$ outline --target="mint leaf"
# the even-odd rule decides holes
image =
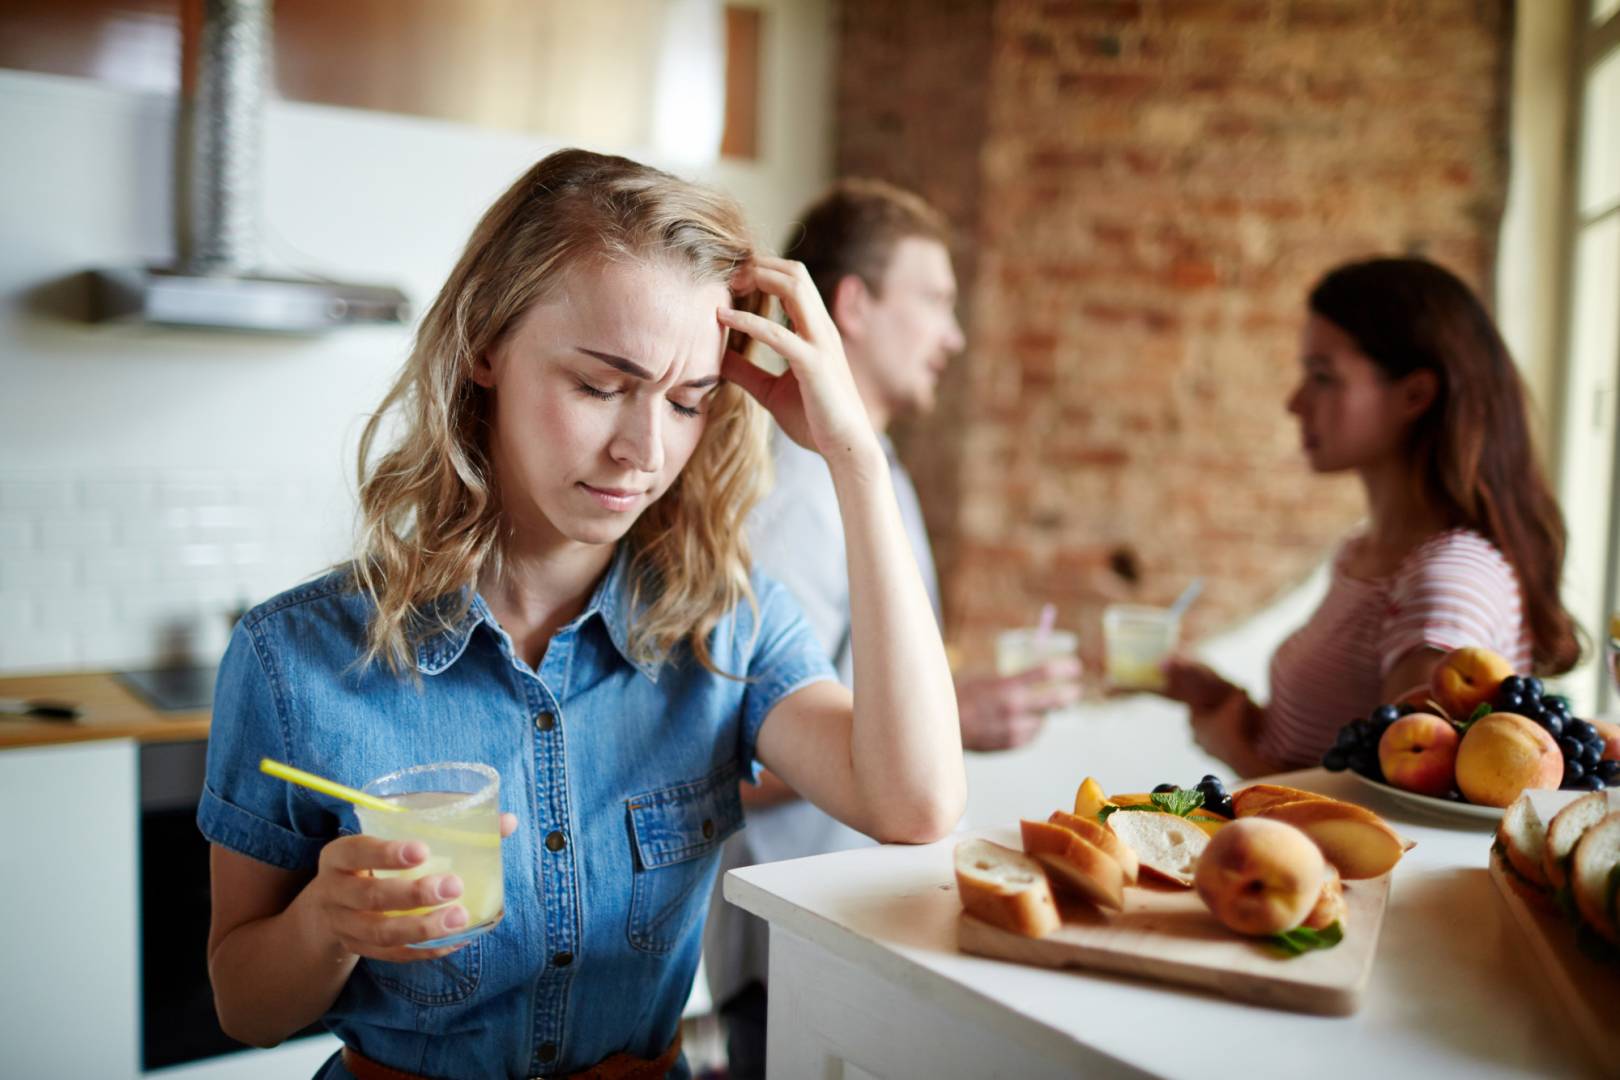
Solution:
[[[1122,809],[1127,809],[1116,805],[1109,804],[1102,807],[1099,811],[1097,816],[1099,823],[1105,823],[1112,814]]]
[[[1153,806],[1160,811],[1173,814],[1177,816],[1186,817],[1204,804],[1204,794],[1196,789],[1177,789],[1170,792],[1154,793],[1150,795]]]
[[[1489,703],[1481,702],[1473,711],[1467,719],[1454,725],[1460,733],[1465,733],[1474,724],[1494,711]]]
[[[1343,940],[1343,932],[1341,924],[1337,921],[1321,931],[1302,926],[1282,933],[1270,935],[1266,940],[1286,955],[1297,956],[1309,951],[1332,948]]]

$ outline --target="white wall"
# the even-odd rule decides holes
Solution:
[[[166,635],[191,629],[205,654],[221,644],[225,610],[238,600],[256,601],[343,556],[352,531],[353,449],[364,415],[378,401],[409,347],[407,330],[357,330],[308,339],[86,325],[43,312],[38,292],[89,268],[173,261],[173,179],[175,100],[74,79],[0,71],[0,390],[0,671],[136,664],[158,659]],[[266,263],[355,282],[397,283],[425,309],[481,211],[522,170],[558,143],[541,136],[493,131],[387,114],[276,102],[267,111],[263,190]],[[831,22],[826,0],[767,0],[761,161],[723,162],[697,175],[741,198],[766,242],[775,243],[796,210],[828,180],[831,158]],[[603,146],[654,162],[655,155]]]

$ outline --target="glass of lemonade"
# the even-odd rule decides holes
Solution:
[[[1165,608],[1126,604],[1111,604],[1104,609],[1103,618],[1107,679],[1111,688],[1121,690],[1146,690],[1159,691],[1165,689],[1166,681],[1160,666],[1175,650],[1179,636],[1179,616]]]
[[[1048,661],[1077,655],[1078,639],[1074,633],[1058,629],[1020,628],[1002,631],[996,637],[996,670],[998,675],[1005,677],[1019,674]]]
[[[451,935],[414,944],[420,948],[442,947],[474,937],[497,925],[505,911],[500,829],[499,774],[486,764],[444,763],[405,768],[370,781],[362,790],[403,808],[401,812],[388,812],[356,807],[363,834],[387,840],[420,841],[427,845],[430,855],[421,865],[405,870],[374,870],[374,876],[415,879],[430,875],[452,873],[462,879],[463,895],[436,908],[459,902],[467,910],[469,925]],[[390,914],[421,914],[435,909],[427,906]]]

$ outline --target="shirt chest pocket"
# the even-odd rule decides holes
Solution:
[[[633,859],[633,875],[628,932],[629,941],[636,949],[655,954],[667,953],[694,930],[707,910],[710,887],[722,842],[742,826],[742,814],[736,768],[728,766],[707,778],[635,796],[627,802]]]

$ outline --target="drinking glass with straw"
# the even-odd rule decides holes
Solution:
[[[1104,608],[1103,623],[1107,678],[1111,689],[1163,691],[1167,682],[1161,666],[1178,646],[1181,617],[1202,592],[1202,577],[1193,579],[1168,609],[1134,604],[1111,604]]]
[[[386,840],[419,841],[429,848],[428,858],[415,867],[401,870],[372,870],[373,876],[413,879],[435,874],[454,874],[462,880],[463,894],[451,903],[460,903],[468,913],[468,925],[449,936],[412,944],[418,948],[439,948],[482,934],[498,923],[505,912],[499,801],[499,774],[486,764],[442,763],[409,767],[375,778],[360,790],[265,757],[259,765],[264,773],[355,805],[363,834]],[[424,914],[435,907],[425,907],[388,914]]]
[[[1055,629],[1056,609],[1054,604],[1048,603],[1043,605],[1035,627],[1006,630],[996,636],[996,671],[1003,677],[1019,674],[1050,660],[1074,656],[1077,652],[1078,638],[1072,632]]]

